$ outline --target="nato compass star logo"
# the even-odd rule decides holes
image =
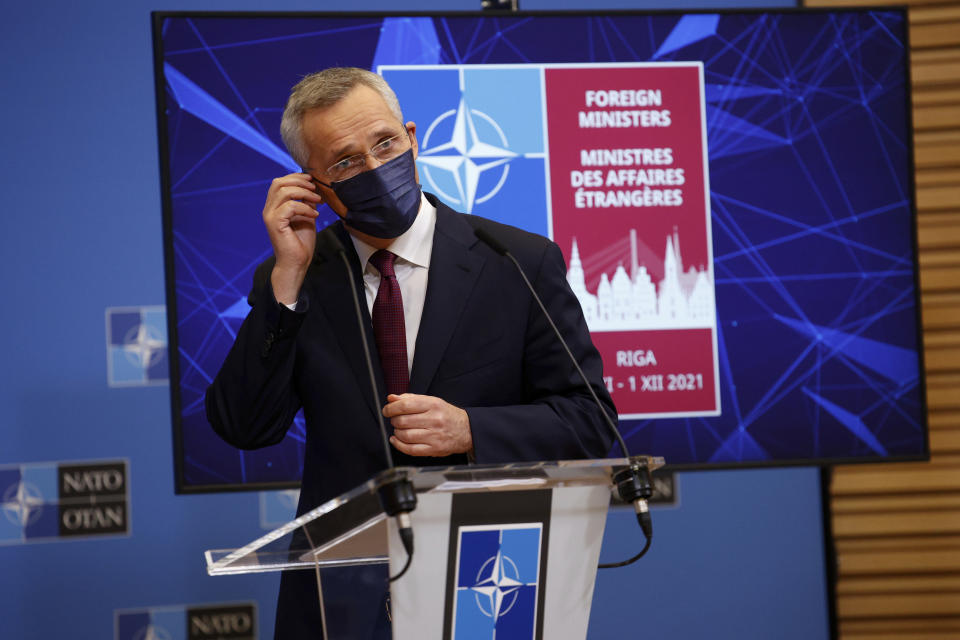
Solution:
[[[482,613],[489,617],[498,618],[508,613],[516,601],[519,589],[524,583],[519,580],[519,572],[514,561],[499,551],[495,556],[490,558],[481,568],[476,578],[476,583],[471,589],[475,594],[476,602]]]
[[[542,67],[537,65],[493,65],[444,64],[440,65],[379,65],[378,70],[396,93],[406,118],[419,124],[417,168],[422,188],[458,211],[474,214],[546,235],[549,231],[547,176],[547,136]]]
[[[23,528],[37,521],[42,513],[44,502],[43,496],[35,486],[25,481],[21,481],[7,488],[3,495],[2,507],[4,514],[9,522]]]
[[[520,524],[463,525],[459,528],[456,565],[457,569],[451,589],[452,601],[451,637],[461,640],[509,640],[535,637],[537,606],[540,580],[542,523],[524,523]]]
[[[133,640],[172,640],[170,633],[161,627],[151,624],[137,632],[133,637]]]
[[[157,363],[166,350],[166,340],[155,327],[151,327],[145,324],[141,324],[127,332],[122,348],[129,362],[136,366],[147,368]]]
[[[55,538],[58,534],[58,509],[57,468],[55,464],[38,463],[26,465],[0,465],[0,509],[4,513],[0,518],[0,545],[25,543],[38,540]]]
[[[168,359],[166,317],[165,307],[161,306],[143,307],[120,307],[108,308],[106,313],[108,349],[108,381],[111,386],[136,386],[168,384]]]
[[[467,105],[466,99],[461,98],[458,108],[444,112],[433,121],[425,134],[418,160],[423,167],[424,176],[433,191],[443,198],[460,206],[467,213],[472,213],[474,204],[485,202],[496,195],[503,186],[509,173],[509,162],[520,155],[508,149],[509,144],[502,128],[488,115]],[[457,194],[450,194],[441,189],[434,178],[431,169],[448,173],[456,186]],[[482,195],[477,196],[482,173],[499,168],[499,176],[495,185]],[[452,116],[454,120],[451,137],[445,142],[435,143],[435,130]],[[477,119],[483,120],[496,135],[496,139],[482,140],[477,127]]]

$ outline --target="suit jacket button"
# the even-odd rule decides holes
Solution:
[[[268,356],[273,344],[276,339],[276,335],[272,332],[268,332],[265,339],[261,353],[261,357],[265,358]]]

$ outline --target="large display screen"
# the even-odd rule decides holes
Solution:
[[[246,302],[255,267],[272,254],[260,213],[270,180],[299,169],[280,141],[279,122],[289,90],[303,75],[330,66],[358,66],[381,73],[396,91],[406,119],[417,123],[421,186],[457,210],[515,225],[553,238],[567,259],[568,279],[583,307],[631,453],[662,455],[675,469],[916,459],[927,455],[918,294],[905,12],[855,10],[717,13],[235,14],[154,14],[154,28],[164,220],[173,415],[179,492],[296,485],[301,473],[305,425],[299,415],[281,445],[242,452],[219,440],[205,419],[203,398],[249,309]],[[323,208],[320,226],[336,218]]]

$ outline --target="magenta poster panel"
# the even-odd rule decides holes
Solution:
[[[548,146],[552,235],[567,257],[569,280],[584,310],[591,333],[605,363],[606,382],[623,417],[717,415],[720,411],[717,367],[716,306],[711,239],[702,64],[686,63],[549,66],[544,68],[545,109]]]

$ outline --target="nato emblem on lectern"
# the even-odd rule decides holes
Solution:
[[[545,234],[547,217],[545,183],[545,144],[541,73],[540,68],[518,65],[444,65],[440,66],[384,65],[378,70],[395,91],[404,110],[404,118],[417,124],[418,153],[417,166],[423,189],[436,195],[454,209],[517,225]]]
[[[527,523],[523,524],[460,526],[459,532],[458,556],[456,562],[455,590],[450,637],[455,640],[501,640],[530,639],[535,638],[541,555],[542,523]]]
[[[92,536],[129,534],[129,501],[127,465],[126,461],[90,461],[86,462],[36,463],[0,466],[0,504],[2,511],[0,518],[0,544],[15,544]]]
[[[112,307],[106,309],[106,321],[108,382],[111,387],[166,385],[169,380],[169,367],[167,345],[166,311],[164,305],[137,307]]]

